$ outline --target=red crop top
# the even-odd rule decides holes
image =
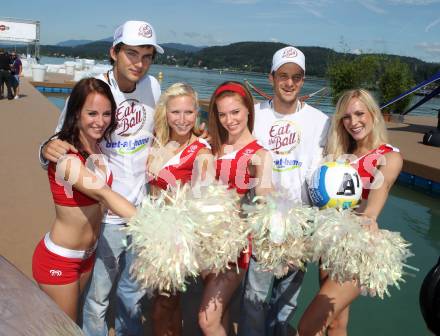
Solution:
[[[259,150],[263,148],[256,140],[254,140],[239,150],[234,153],[227,154],[216,160],[216,178],[229,185],[230,188],[235,188],[238,194],[245,194],[249,189],[249,181],[251,177],[249,169],[249,162],[254,154]]]
[[[56,181],[55,172],[56,168],[56,164],[50,162],[48,169],[48,175],[50,187],[52,193],[53,199],[55,204],[64,206],[75,207],[85,206],[92,205],[99,202],[82,193],[78,191],[72,186],[72,194],[68,195],[64,186]],[[80,159],[83,165],[87,161],[78,153],[74,153],[69,151],[67,154],[74,155]],[[112,185],[113,177],[111,171],[107,179],[107,185],[110,186]]]
[[[350,164],[358,171],[361,178],[363,185],[362,195],[362,199],[368,199],[370,187],[374,180],[374,174],[376,166],[377,166],[379,157],[387,153],[392,151],[399,152],[399,149],[387,144],[384,144],[362,156]]]
[[[187,183],[192,178],[193,165],[199,151],[203,148],[210,148],[208,143],[202,139],[198,139],[183,149],[180,154],[178,154],[169,160],[159,172],[158,176],[150,180],[149,183],[165,190],[167,189],[168,185],[175,186],[177,181],[181,181],[181,185]]]

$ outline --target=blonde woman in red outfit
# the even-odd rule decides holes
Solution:
[[[401,155],[397,149],[388,144],[388,138],[385,124],[380,109],[369,92],[362,89],[346,91],[338,101],[329,136],[326,152],[336,159],[345,154],[350,154],[353,159],[352,164],[358,171],[363,183],[362,201],[357,211],[370,220],[370,229],[377,230],[378,226],[376,221],[386,202],[390,190],[401,170],[403,161]],[[326,272],[320,271],[320,290],[304,313],[299,323],[298,334],[302,336],[317,335],[342,336],[347,335],[347,328],[349,316],[349,305],[361,294],[356,282],[346,282],[341,284],[328,278]]]
[[[147,170],[149,177],[150,195],[157,195],[162,190],[173,189],[178,183],[183,184],[187,183],[194,184],[205,176],[207,168],[212,160],[210,146],[207,141],[199,137],[199,129],[197,124],[199,107],[197,94],[189,84],[175,83],[168,88],[161,96],[156,108],[154,120],[155,140],[152,153],[149,157],[147,164]],[[177,335],[182,335],[182,318],[180,302],[180,294],[157,293],[154,299],[152,312],[153,332],[154,336]]]

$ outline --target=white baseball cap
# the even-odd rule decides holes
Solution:
[[[305,57],[303,53],[298,49],[292,46],[288,46],[281,49],[276,52],[273,56],[271,72],[275,71],[283,65],[287,63],[294,63],[301,67],[305,71]]]
[[[163,54],[164,52],[163,48],[158,45],[156,39],[156,34],[153,27],[148,23],[144,21],[127,21],[115,30],[114,36],[113,47],[121,42],[127,45],[133,46],[146,45],[153,45],[158,53]]]

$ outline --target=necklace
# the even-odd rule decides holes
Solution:
[[[189,145],[192,138],[192,134],[191,133],[187,141],[182,145],[181,145],[178,147],[176,152],[175,153],[175,154],[179,152],[185,148]]]

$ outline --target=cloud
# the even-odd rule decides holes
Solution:
[[[440,0],[388,0],[388,2],[399,5],[402,4],[406,5],[423,6],[438,3],[440,3]]]
[[[384,44],[388,42],[384,39],[382,38],[378,38],[376,39],[372,39],[372,42],[376,44]]]
[[[375,0],[359,0],[358,3],[365,7],[367,9],[377,14],[383,15],[387,12],[381,7],[378,4]]]
[[[272,37],[270,39],[271,42],[279,42],[279,39]]]
[[[333,3],[333,1],[331,0],[317,0],[313,1],[303,0],[289,0],[287,3],[291,5],[299,6],[299,7],[308,12],[314,16],[320,18],[325,18],[321,10],[322,9]]]
[[[440,3],[440,0],[386,0],[382,1],[372,0],[357,0],[357,2],[372,12],[381,15],[388,13],[382,6],[387,4],[396,5],[422,6],[431,5],[431,4]]]
[[[231,4],[234,5],[252,5],[257,3],[261,1],[262,0],[220,0],[216,2]]]
[[[335,2],[332,0],[317,0],[313,1],[303,0],[288,0],[286,3],[293,6],[297,6],[316,17],[320,19],[326,19],[325,15],[323,14],[322,10],[330,5]]]
[[[437,56],[440,56],[440,43],[438,42],[429,43],[427,42],[423,42],[416,45],[417,50],[418,49],[421,49],[425,51],[426,53]]]
[[[435,26],[440,23],[440,18],[438,18],[438,19],[432,22],[426,26],[425,31],[425,32],[429,32],[429,30]]]
[[[205,45],[210,45],[223,44],[226,43],[222,40],[217,39],[213,36],[210,34],[201,34],[197,32],[185,32],[184,31],[183,36],[188,39],[187,42],[192,44]]]
[[[182,34],[186,37],[191,38],[200,38],[201,36],[201,34],[196,32],[184,32],[184,34]]]

